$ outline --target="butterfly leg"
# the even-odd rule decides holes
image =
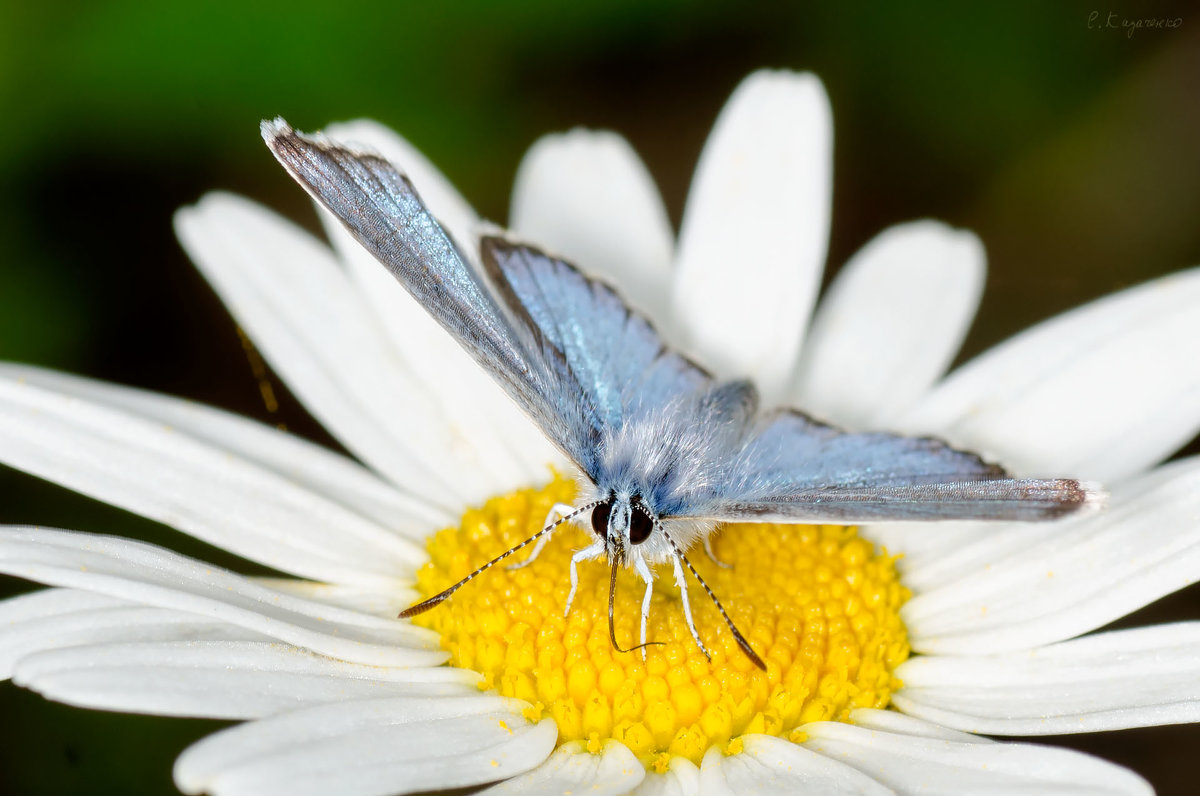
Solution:
[[[567,504],[557,503],[551,507],[546,517],[543,527],[558,523],[575,511],[574,507]],[[553,534],[551,533],[540,538],[535,545],[534,549],[525,560],[506,566],[507,570],[518,570],[532,564],[537,558]]]
[[[581,561],[593,559],[604,555],[606,551],[604,539],[598,539],[587,547],[578,551],[572,556],[569,569],[571,586],[564,611],[564,617],[568,616],[578,585],[577,564]]]
[[[680,590],[683,611],[686,623],[697,645],[706,658],[711,662],[711,655],[701,640],[695,627],[691,611],[685,577],[680,558],[676,555],[673,559],[673,564],[676,583]]]
[[[653,575],[642,557],[636,556],[634,560],[634,568],[642,578],[646,585],[641,611],[640,632],[640,642],[642,658],[646,659],[647,633],[647,624],[653,590]]]
[[[724,569],[733,569],[732,565],[718,559],[712,546],[712,538],[713,534],[710,533],[704,537],[703,542],[704,549],[709,559],[717,566]],[[538,549],[535,548],[535,556]]]

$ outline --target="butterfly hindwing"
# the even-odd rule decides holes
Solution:
[[[645,318],[631,310],[610,286],[587,276],[573,266],[533,247],[496,238],[482,240],[483,263],[502,300],[518,324],[526,324],[546,358],[553,361],[565,413],[579,410],[564,403],[570,401],[586,409],[585,421],[594,433],[596,442],[610,439],[621,431],[660,416],[662,408],[688,396],[702,393],[712,379],[696,365],[665,347],[659,334]],[[596,479],[594,451],[585,470]]]

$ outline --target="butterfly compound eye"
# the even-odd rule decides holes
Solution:
[[[601,539],[607,539],[609,517],[610,517],[612,506],[612,501],[608,500],[599,504],[593,509],[591,517],[593,530]]]
[[[631,514],[629,531],[630,541],[634,544],[639,544],[645,541],[650,535],[653,528],[653,524],[650,518],[644,511],[635,508]]]

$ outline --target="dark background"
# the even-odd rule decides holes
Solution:
[[[275,380],[282,405],[272,414],[265,409],[235,326],[177,246],[169,226],[172,211],[216,187],[244,193],[317,228],[305,199],[262,147],[257,120],[282,113],[302,130],[357,116],[372,116],[397,128],[431,157],[484,216],[504,221],[513,174],[524,150],[541,134],[582,124],[624,133],[648,163],[677,225],[692,169],[715,115],[740,78],[760,65],[814,70],[830,91],[835,121],[835,180],[830,272],[886,225],[929,215],[977,231],[989,251],[989,277],[982,309],[964,350],[966,357],[1043,318],[1105,293],[1200,262],[1200,12],[1184,2],[938,4],[695,3],[684,0],[563,0],[410,2],[164,3],[64,1],[0,5],[0,356],[187,396],[241,412],[333,444]],[[170,761],[184,746],[218,724],[80,712],[2,683],[0,690],[0,793],[170,793]],[[247,567],[182,535],[0,468],[0,522],[28,522],[143,537],[230,566]],[[1132,766],[1165,793],[1193,791],[1199,730],[1186,726],[1053,740]],[[1121,625],[1200,616],[1200,598],[1193,589],[1162,601]],[[1183,18],[1175,30],[1126,31],[1102,27],[1110,13],[1120,18]],[[15,593],[25,585],[7,580],[0,589]]]

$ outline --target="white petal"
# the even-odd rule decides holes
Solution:
[[[789,402],[830,421],[855,429],[884,429],[896,416],[913,405],[944,372],[956,354],[976,312],[983,287],[986,258],[982,244],[974,234],[933,221],[918,221],[886,229],[860,250],[838,274],[819,305],[807,337]]]
[[[330,212],[318,204],[317,208],[330,240],[381,324],[389,334],[396,354],[403,360],[416,383],[433,398],[433,408],[447,425],[456,451],[463,464],[486,473],[488,477],[475,492],[464,495],[468,503],[479,503],[494,495],[548,479],[547,465],[558,465],[562,458],[533,423],[519,410],[496,383],[365,248],[361,246]],[[431,211],[469,259],[478,260],[477,216],[453,187],[417,150],[394,132],[372,121],[332,125],[325,131],[329,136],[379,152],[406,172]]]
[[[674,238],[663,202],[648,170],[625,139],[615,133],[577,128],[567,133],[544,136],[531,147],[518,169],[512,197],[511,228],[518,236],[561,255],[574,264],[614,285],[627,302],[645,312],[652,319],[662,319],[669,310],[668,293]]]
[[[1114,490],[1107,509],[1089,516],[1066,520],[1044,528],[1045,538],[1035,541],[1023,530],[1023,545],[1003,536],[987,538],[964,550],[963,557],[978,563],[963,566],[957,578],[916,596],[901,609],[915,651],[944,654],[983,654],[1019,650],[1070,638],[1104,625],[1200,579],[1200,458],[1194,457],[1168,465]]]
[[[179,610],[219,620],[346,661],[385,666],[435,666],[447,657],[436,649],[437,635],[406,622],[391,621],[305,600],[263,588],[235,574],[143,543],[92,534],[11,526],[0,529],[0,572],[49,584],[89,590],[141,604]]]
[[[56,701],[88,708],[148,714],[229,719],[254,719],[316,704],[407,695],[429,697],[478,695],[474,673],[444,667],[402,669],[346,663],[276,642],[210,641],[141,641],[130,643],[101,643],[40,652],[22,658],[13,676],[14,682]]]
[[[935,739],[958,741],[968,743],[990,744],[995,742],[990,739],[955,730],[892,710],[859,708],[851,712],[851,723],[864,729]]]
[[[852,766],[901,794],[961,794],[966,793],[1011,794],[1154,794],[1149,784],[1132,772],[1102,760],[1069,750],[1025,744],[979,744],[869,730],[839,722],[824,722],[803,727],[810,739],[803,743],[806,748]]]
[[[263,640],[269,637],[212,618],[166,609],[142,606],[87,592],[68,589],[47,589],[0,602],[0,679],[11,677],[18,662],[26,656],[38,652],[98,643],[216,639],[225,640]]]
[[[790,793],[841,794],[890,794],[894,792],[850,766],[813,752],[777,737],[762,735],[745,735],[743,753],[727,756],[717,747],[711,747],[703,758],[700,774],[700,787],[705,796],[741,796],[745,794],[768,795]]]
[[[0,363],[0,377],[24,382],[113,407],[159,423],[257,463],[322,496],[333,499],[379,523],[412,538],[424,539],[432,529],[451,523],[457,516],[424,503],[418,496],[403,493],[354,461],[296,436],[259,422],[195,402],[162,394],[115,385],[16,363]]]
[[[662,774],[647,770],[644,780],[633,792],[637,796],[700,796],[700,769],[687,758],[675,757],[669,761],[667,772]]]
[[[898,424],[906,431],[935,433],[959,445],[990,454],[1019,473],[1079,477],[1108,482],[1136,473],[1163,459],[1194,436],[1200,423],[1200,268],[1158,279],[1097,301],[1043,323],[1002,344],[955,371]]]
[[[614,740],[604,742],[603,751],[597,755],[589,753],[584,742],[576,741],[560,746],[549,759],[531,771],[500,783],[482,792],[491,796],[535,796],[557,796],[561,794],[584,793],[594,796],[617,796],[630,793],[642,780],[645,773],[643,766],[625,745]]]
[[[1200,623],[1182,623],[1103,633],[1024,652],[982,656],[919,656],[904,663],[896,673],[905,686],[892,696],[896,706],[907,713],[966,731],[1005,735],[1052,735],[1200,721]]]
[[[488,696],[440,698],[398,698],[358,701],[310,708],[231,728],[205,738],[185,751],[175,764],[175,782],[184,793],[210,792],[218,796],[284,794],[291,796],[334,793],[350,796],[415,792],[476,785],[513,776],[539,765],[552,750],[558,728],[549,720],[533,726],[520,717],[520,703]]]
[[[70,589],[47,588],[23,594],[0,601],[0,629],[29,621],[37,621],[48,618],[72,613],[107,608],[128,606],[128,602],[92,592]]]
[[[252,581],[274,591],[294,595],[303,599],[340,607],[354,611],[394,620],[399,613],[421,598],[414,588],[394,586],[384,589],[341,584],[332,584],[283,578],[251,578]]]
[[[896,561],[897,568],[904,576],[905,586],[916,589],[922,585],[909,580],[910,573],[926,561],[935,561],[985,537],[1003,535],[1014,529],[1033,527],[1033,524],[961,521],[930,522],[912,521],[878,523],[860,526],[860,534],[881,548],[885,548],[890,554],[903,556]],[[1046,525],[1039,525],[1044,535]]]
[[[673,314],[684,333],[685,347],[721,376],[753,376],[768,403],[779,401],[791,376],[817,290],[827,247],[831,199],[832,123],[828,99],[819,80],[810,74],[758,71],[742,82],[722,111],[702,153],[683,217],[673,295]]]
[[[164,523],[237,554],[295,575],[339,582],[376,583],[382,587],[395,582],[397,575],[410,575],[425,558],[424,550],[389,530],[228,449],[219,448],[180,429],[81,398],[0,375],[0,461],[123,508]]]
[[[399,362],[370,311],[330,251],[304,232],[269,211],[240,197],[220,193],[205,195],[197,205],[179,210],[175,217],[176,231],[186,250],[275,369],[316,418],[366,463],[402,487],[450,509],[462,505],[463,495],[482,474],[456,467],[449,433],[429,396]]]
[[[10,677],[15,666],[17,683],[57,701],[94,708],[132,712],[234,719],[258,717],[309,704],[391,694],[447,695],[476,693],[477,674],[445,667],[401,669],[345,663],[272,641],[270,637],[211,618],[174,610],[136,605],[94,593],[65,589],[48,589],[0,602],[0,677]]]
[[[1060,528],[1071,527],[1089,517],[1085,516],[1043,523],[968,522],[939,524],[934,528],[918,528],[919,523],[902,523],[903,528],[893,529],[905,533],[922,534],[929,543],[918,544],[915,549],[904,550],[905,544],[897,538],[898,546],[888,548],[894,552],[904,551],[904,557],[898,561],[905,585],[916,593],[923,594],[963,578],[965,573],[973,573],[990,568],[994,563],[1040,543],[1061,532]],[[872,526],[872,539],[881,536],[874,530],[886,526]]]

